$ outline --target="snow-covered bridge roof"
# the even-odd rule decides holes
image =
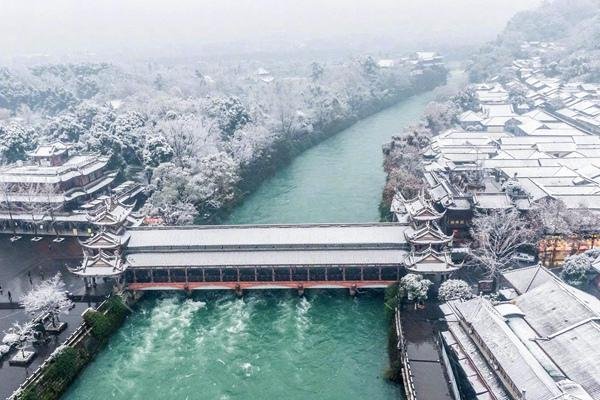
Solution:
[[[367,248],[406,248],[405,230],[410,228],[406,225],[402,225],[397,224],[331,224],[309,225],[264,225],[210,226],[154,227],[138,227],[128,229],[127,234],[129,238],[127,249],[128,253],[143,251],[180,250],[185,249],[200,250],[213,249],[217,250],[250,249],[300,249],[335,248],[339,247],[360,249]]]
[[[329,250],[274,250],[270,251],[260,250],[232,251],[165,252],[148,252],[136,253],[125,255],[128,268],[171,267],[208,267],[271,266],[308,266],[331,265],[400,265],[406,256],[406,251],[399,249],[384,249],[378,250],[370,249],[360,250],[333,249]]]
[[[125,252],[125,257],[128,267],[139,268],[151,267],[204,266],[335,265],[400,265],[404,259],[408,248],[404,232],[410,228],[406,225],[396,224],[324,224],[322,225],[254,225],[230,226],[143,227],[130,228],[125,235],[128,240]]]

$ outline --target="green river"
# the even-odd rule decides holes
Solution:
[[[81,375],[63,398],[68,400],[135,399],[153,400],[176,399],[238,399],[251,400],[274,399],[397,399],[401,397],[400,388],[385,381],[383,374],[387,366],[387,331],[381,293],[366,293],[352,299],[346,291],[308,291],[304,298],[291,291],[248,292],[241,300],[226,292],[204,292],[187,299],[184,295],[163,294],[147,296],[139,305],[139,309],[111,339],[107,347]],[[428,92],[411,98],[365,119],[305,152],[266,182],[231,215],[229,223],[240,224],[252,223],[365,222],[379,221],[378,208],[385,177],[382,167],[382,144],[420,117],[426,104],[433,99],[433,92]]]

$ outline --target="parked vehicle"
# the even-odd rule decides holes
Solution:
[[[520,252],[518,252],[514,254],[512,258],[516,261],[526,263],[534,263],[536,258],[532,255],[526,253]]]

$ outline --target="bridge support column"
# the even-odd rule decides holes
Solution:
[[[304,286],[301,284],[299,284],[297,288],[298,292],[299,297],[300,296],[304,296]]]
[[[236,284],[235,288],[234,289],[235,293],[237,297],[242,297],[243,295],[243,290],[239,284]]]
[[[357,286],[356,284],[352,284],[350,288],[349,287],[349,292],[352,297],[356,296],[357,292]]]

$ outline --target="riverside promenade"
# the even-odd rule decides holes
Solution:
[[[410,387],[406,390],[408,400],[451,400],[455,399],[451,392],[453,378],[451,371],[447,371],[439,340],[439,320],[443,315],[436,303],[427,303],[426,308],[415,310],[412,304],[404,306],[400,311],[401,331],[402,343],[398,345],[404,348],[401,356],[405,358],[405,365],[409,365],[404,380],[404,385]]]

